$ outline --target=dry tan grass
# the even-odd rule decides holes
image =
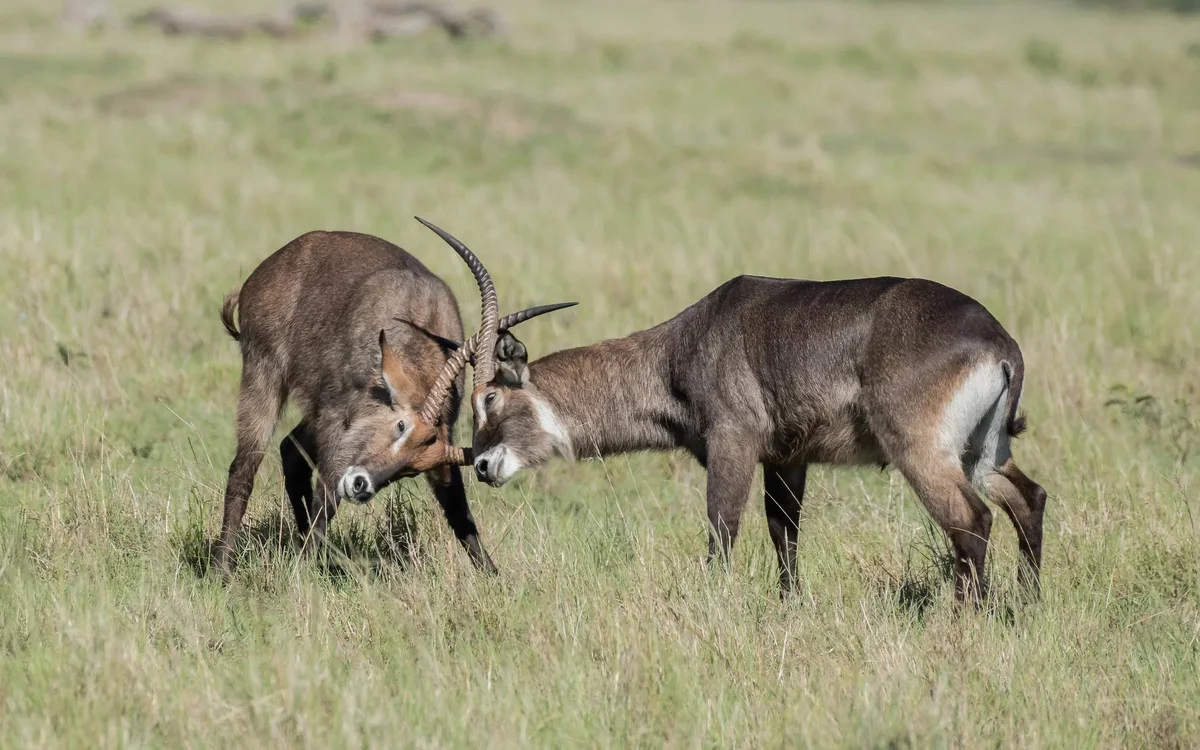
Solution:
[[[1197,21],[1156,15],[1108,16],[1055,5],[513,1],[511,40],[459,46],[436,38],[375,46],[336,41],[213,43],[118,31],[84,38],[61,31],[54,10],[35,0],[11,0],[0,9],[0,694],[0,744],[7,746],[564,746],[1193,746],[1200,742],[1200,509],[1197,505],[1200,242],[1200,101]],[[1017,447],[1022,465],[1050,490],[1044,603],[1022,607],[1011,595],[1016,555],[1012,529],[998,521],[992,555],[997,605],[982,615],[954,609],[941,565],[942,546],[900,478],[879,472],[818,470],[812,475],[801,539],[802,598],[781,606],[759,504],[752,503],[732,572],[704,571],[703,472],[681,456],[641,456],[546,469],[499,493],[473,485],[471,499],[502,578],[477,577],[417,482],[334,521],[338,542],[354,559],[332,572],[296,558],[275,461],[264,466],[252,504],[246,556],[229,589],[197,576],[204,542],[215,534],[231,440],[239,359],[215,316],[222,295],[271,251],[309,228],[344,228],[377,233],[410,248],[454,286],[470,319],[478,310],[469,276],[410,216],[423,215],[463,237],[493,269],[505,307],[576,298],[580,308],[531,323],[522,335],[534,355],[656,324],[739,272],[825,278],[886,274],[927,275],[986,303],[1026,352],[1030,430]],[[212,1],[212,11],[274,11],[272,2]]]

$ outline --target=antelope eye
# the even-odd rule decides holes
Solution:
[[[497,395],[494,391],[486,395],[484,400],[484,404],[485,408],[489,408],[493,404],[495,400]]]
[[[400,437],[404,435],[408,427],[405,421],[402,420],[397,423],[396,428],[396,436]]]

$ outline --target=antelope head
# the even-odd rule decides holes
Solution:
[[[477,390],[492,381],[495,370],[494,357],[482,357],[476,362],[472,358],[476,351],[494,352],[500,334],[528,319],[576,304],[564,303],[531,308],[500,318],[496,290],[489,273],[479,259],[459,240],[433,224],[417,217],[418,221],[437,234],[463,259],[474,275],[481,294],[481,325],[479,331],[463,344],[438,338],[438,342],[455,350],[441,369],[431,388],[422,397],[423,385],[412,377],[402,358],[388,346],[385,332],[379,332],[380,362],[373,387],[379,407],[370,417],[358,419],[345,443],[354,446],[359,462],[344,471],[336,485],[340,498],[365,503],[393,481],[445,467],[473,465],[472,449],[453,446],[448,441],[452,426],[447,423],[454,409],[447,408],[456,381],[469,361],[475,365],[473,380]]]
[[[470,457],[462,448],[450,445],[444,438],[446,432],[438,420],[423,417],[423,406],[427,399],[423,385],[414,375],[413,369],[388,343],[385,330],[379,333],[379,364],[369,383],[370,398],[356,404],[354,414],[347,415],[346,431],[339,441],[339,454],[354,458],[340,464],[352,463],[341,474],[336,487],[339,498],[361,503],[367,502],[377,493],[396,480],[417,475],[444,466],[470,464]]]
[[[494,354],[494,375],[492,380],[476,388],[471,397],[475,419],[474,446],[474,466],[477,478],[493,486],[502,486],[523,469],[534,468],[557,456],[570,459],[573,455],[572,443],[567,431],[545,399],[529,381],[528,357],[526,347],[506,329],[498,338]]]

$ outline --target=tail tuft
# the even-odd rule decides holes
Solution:
[[[234,317],[238,304],[241,286],[235,288],[225,296],[220,313],[221,320],[228,334],[236,341],[240,340],[240,333],[235,324]]]
[[[1024,412],[1020,412],[1014,417],[1008,421],[1007,428],[1008,435],[1013,438],[1019,437],[1027,428],[1026,416]]]
[[[1019,402],[1023,386],[1023,362],[1019,356],[1014,357],[1012,362],[1002,361],[1001,366],[1008,383],[1008,393],[1006,405],[1006,432],[1012,438],[1016,438],[1026,430],[1027,426],[1025,413],[1019,411]]]

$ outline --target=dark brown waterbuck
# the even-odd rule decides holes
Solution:
[[[629,336],[557,352],[528,364],[525,347],[509,333],[501,334],[493,351],[476,340],[461,349],[495,355],[483,367],[496,373],[489,383],[477,375],[472,395],[476,476],[496,486],[552,458],[600,457],[632,451],[686,449],[706,468],[710,556],[732,549],[757,464],[764,465],[765,510],[785,592],[793,588],[798,525],[808,464],[896,466],[951,541],[956,557],[956,594],[960,599],[984,594],[983,572],[992,516],[976,491],[982,491],[1008,513],[1019,535],[1022,583],[1038,591],[1046,491],[1017,468],[1009,444],[1025,427],[1018,409],[1024,374],[1022,352],[998,321],[977,301],[935,282],[920,279],[878,278],[822,282],[743,276],[730,280],[667,322]]]
[[[303,419],[280,444],[285,486],[300,533],[320,543],[341,499],[363,504],[396,479],[424,473],[453,531],[479,569],[496,570],[480,542],[458,466],[471,464],[471,453],[453,445],[453,429],[463,393],[463,366],[450,351],[464,335],[456,299],[447,285],[408,252],[378,237],[350,232],[311,232],[298,237],[264,260],[225,300],[220,315],[227,331],[240,345],[243,363],[236,422],[237,448],[228,475],[222,529],[212,562],[219,573],[229,572],[240,526],[260,463],[285,404],[290,397],[302,409]],[[437,227],[418,219],[449,242],[473,272],[482,296],[482,326],[476,341],[494,341],[499,332],[530,318],[570,304],[535,307],[500,319],[495,288],[484,266],[470,251]],[[474,373],[481,384],[494,376],[485,365]],[[314,494],[313,469],[320,475]]]

